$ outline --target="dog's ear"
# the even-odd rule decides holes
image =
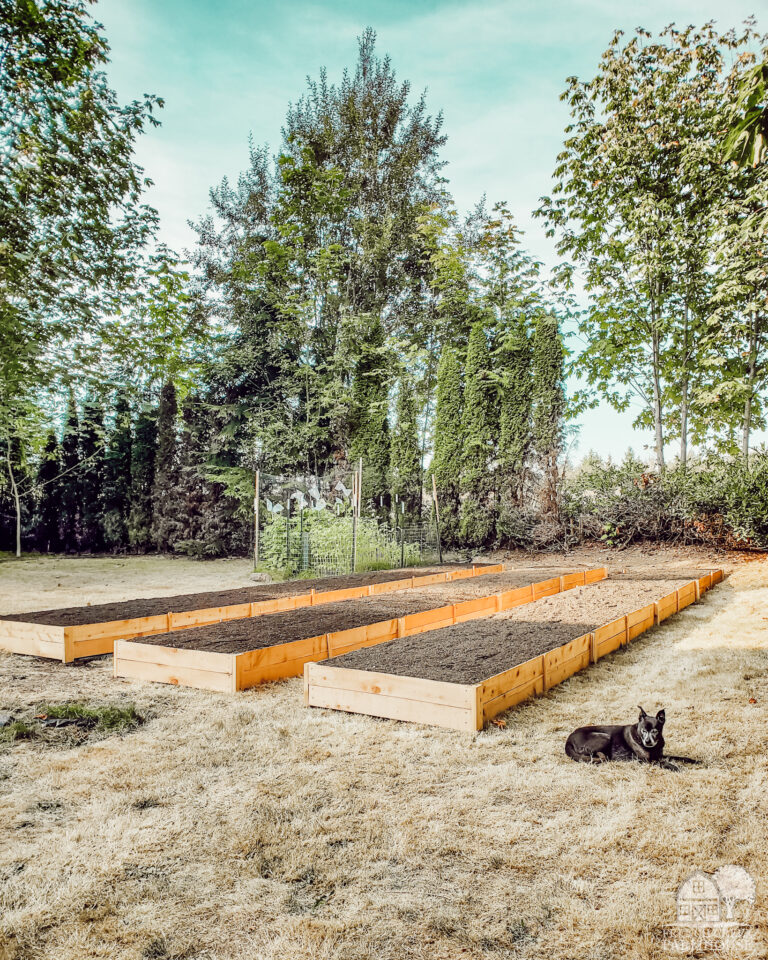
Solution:
[[[663,708],[658,711],[656,715],[656,719],[659,725],[663,725],[665,722],[665,711]]]
[[[647,715],[643,708],[641,708],[643,707],[638,705],[640,716],[641,719],[645,718]]]

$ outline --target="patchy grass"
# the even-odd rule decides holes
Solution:
[[[34,724],[29,724],[21,720],[14,720],[8,725],[0,729],[0,742],[11,743],[23,740],[27,740],[35,738],[39,731],[39,726]]]
[[[746,959],[767,953],[768,759],[763,735],[768,688],[768,562],[745,563],[698,604],[539,698],[505,714],[506,724],[475,735],[303,708],[301,680],[291,680],[233,696],[160,685],[114,681],[108,659],[75,666],[0,655],[3,708],[21,717],[41,703],[132,706],[148,719],[127,737],[105,736],[73,749],[36,749],[35,742],[20,741],[0,758],[0,954],[1,960],[134,960],[189,957],[198,960],[513,960],[669,960],[670,956]],[[757,880],[757,900],[746,930],[731,932],[717,952],[670,946],[677,886],[696,868],[711,872],[727,863],[742,864]],[[666,707],[668,751],[701,758],[704,764],[678,773],[633,764],[593,766],[571,763],[563,753],[564,738],[580,723],[633,721],[638,702],[648,710]],[[621,566],[631,565],[635,554],[627,550],[617,557]],[[671,551],[657,551],[654,561],[671,562]]]
[[[100,731],[115,733],[134,728],[143,722],[143,718],[138,714],[134,705],[121,706],[112,704],[92,706],[81,702],[67,702],[59,704],[43,704],[37,708],[37,713],[41,718],[50,719],[72,720],[85,726],[91,726]]]

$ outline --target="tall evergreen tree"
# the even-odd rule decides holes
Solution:
[[[63,549],[67,552],[75,552],[79,550],[81,526],[80,453],[80,427],[74,391],[70,390],[66,417],[61,446],[61,536]]]
[[[476,322],[471,329],[467,351],[464,380],[464,398],[462,423],[463,443],[461,485],[462,500],[460,512],[460,538],[469,546],[480,546],[488,543],[494,532],[494,506],[492,500],[493,482],[491,474],[491,462],[498,418],[494,411],[489,348],[486,332],[482,322]]]
[[[105,462],[104,437],[104,410],[102,402],[98,399],[92,397],[85,400],[80,427],[80,451],[81,549],[91,552],[102,550],[104,544],[103,521],[104,468]]]
[[[543,477],[542,500],[542,511],[546,514],[558,514],[558,462],[562,449],[564,417],[565,413],[564,368],[565,354],[561,331],[556,317],[550,313],[544,313],[536,321],[533,339],[532,362],[533,396],[532,429],[532,443]]]
[[[126,390],[118,390],[115,400],[113,421],[108,443],[105,460],[104,497],[104,536],[106,546],[112,550],[122,550],[128,546],[128,522],[130,511],[131,483],[131,460],[132,442],[130,405]]]
[[[392,439],[391,451],[390,484],[393,497],[397,496],[399,502],[405,502],[405,512],[412,517],[420,515],[422,478],[421,473],[421,453],[419,439],[418,413],[413,380],[407,372],[403,372],[399,380],[396,404],[396,419]]]
[[[460,361],[455,349],[449,347],[442,350],[437,375],[437,390],[434,429],[433,457],[430,469],[435,478],[441,522],[441,536],[447,545],[455,544],[458,534],[460,499],[460,480],[462,469],[463,437],[462,432],[462,390]]]
[[[48,553],[59,551],[61,544],[61,540],[59,527],[62,514],[61,485],[59,474],[61,469],[60,448],[55,432],[49,431],[42,454],[36,477],[37,505],[35,516],[35,541],[39,551]]]
[[[531,441],[532,386],[531,379],[531,347],[524,319],[520,320],[516,328],[507,336],[497,352],[496,356],[500,371],[500,424],[497,462],[498,462],[499,515],[497,521],[497,533],[502,540],[512,537],[519,527],[516,522],[523,504],[523,493],[528,453]]]
[[[176,391],[173,382],[169,380],[162,388],[159,401],[157,420],[157,445],[152,502],[152,539],[156,548],[161,551],[167,551],[171,546],[179,527],[178,506],[175,499],[175,493],[178,483],[177,423],[177,404]]]
[[[391,354],[386,345],[385,331],[378,316],[369,326],[360,347],[360,352],[354,371],[351,395],[351,407],[350,426],[351,432],[350,457],[354,466],[362,457],[363,467],[362,501],[378,507],[381,499],[388,496],[390,457],[390,432],[388,419]]]
[[[131,502],[128,529],[130,545],[138,552],[146,552],[152,547],[152,497],[154,484],[157,440],[157,415],[156,410],[144,408],[140,411],[136,420],[131,456]]]

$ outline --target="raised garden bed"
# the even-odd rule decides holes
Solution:
[[[722,579],[721,569],[703,573],[696,571],[689,578],[676,572],[616,576],[585,590],[577,590],[476,622],[443,628],[416,639],[400,638],[378,649],[358,649],[330,662],[308,663],[305,668],[305,701],[308,705],[467,730],[480,730],[489,719],[533,695],[539,695],[698,599],[703,592]]]
[[[115,642],[115,676],[156,681],[224,691],[240,690],[269,681],[300,675],[306,662],[334,657],[365,646],[370,646],[496,613],[606,577],[605,569],[589,571],[547,571],[558,574],[540,582],[540,570],[495,572],[476,579],[453,577],[450,582],[432,583],[428,590],[414,589],[405,594],[337,602],[322,609],[297,609],[288,614],[275,613],[257,620],[241,620],[186,630],[183,634],[159,635]]]
[[[257,617],[265,614],[442,583],[501,572],[504,565],[476,565],[469,567],[448,565],[438,568],[410,568],[311,580],[302,580],[235,589],[157,598],[138,599],[113,603],[0,616],[0,650],[70,662],[76,659],[113,652],[114,641],[186,629],[202,625],[243,618]]]

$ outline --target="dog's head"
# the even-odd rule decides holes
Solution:
[[[665,713],[664,709],[659,710],[655,717],[648,715],[643,708],[639,706],[639,719],[637,725],[638,734],[643,746],[649,749],[657,746],[662,733],[663,726],[665,722]]]

